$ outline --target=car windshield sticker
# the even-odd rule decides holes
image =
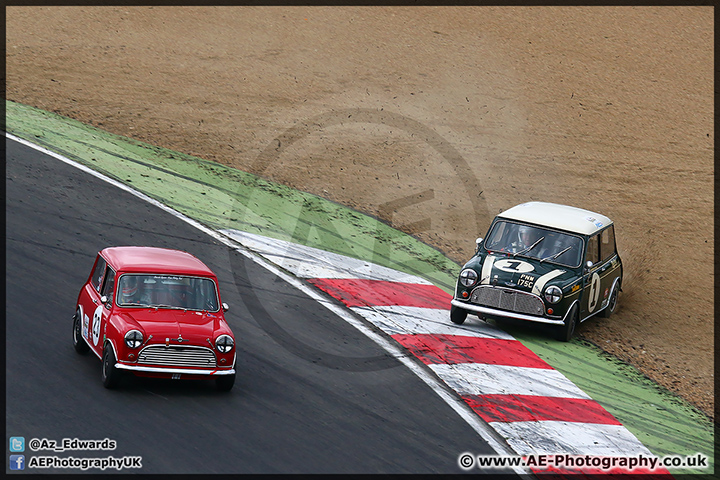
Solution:
[[[497,258],[493,256],[488,256],[485,260],[482,267],[481,275],[480,284],[489,284],[490,280],[491,273],[494,262]]]
[[[589,293],[588,312],[591,313],[594,311],[597,306],[600,292],[600,277],[596,271],[592,276],[590,288]]]
[[[532,293],[537,294],[535,295],[540,295],[543,289],[547,282],[561,275],[566,272],[564,270],[556,269],[540,277],[536,280],[535,284],[532,289]]]
[[[524,273],[533,272],[534,268],[532,264],[520,260],[512,259],[504,259],[499,261],[495,262],[495,267],[503,271],[511,273]]]
[[[97,346],[99,341],[100,329],[101,317],[103,308],[102,304],[96,308],[96,309],[93,315],[92,333],[93,337],[93,344]]]

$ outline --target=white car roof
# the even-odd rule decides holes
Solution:
[[[586,235],[591,235],[613,223],[608,217],[591,211],[569,206],[544,202],[528,202],[513,207],[499,214],[498,217],[523,222],[535,224]]]

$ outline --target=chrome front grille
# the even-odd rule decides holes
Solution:
[[[151,345],[144,348],[138,355],[138,363],[153,365],[212,368],[216,367],[217,363],[215,354],[211,349],[204,347],[181,346],[175,345],[166,346],[164,345]]]
[[[470,299],[472,303],[487,307],[501,309],[519,313],[542,316],[544,312],[544,302],[536,295],[506,288],[490,286],[479,286],[472,291]]]

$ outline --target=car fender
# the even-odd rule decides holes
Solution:
[[[234,340],[235,344],[232,351],[232,368],[235,368],[237,357],[237,353],[238,343],[236,338],[232,331],[224,320],[221,320],[215,324],[220,328],[216,328],[213,333],[213,337],[211,341],[213,345],[212,350],[214,351],[219,362],[221,358],[225,357],[228,354],[223,354],[216,350],[215,345],[215,340],[221,335],[228,335]]]
[[[123,312],[113,316],[113,326],[118,334],[122,334],[119,332],[126,332],[130,330],[137,330],[141,332],[145,338],[146,332],[141,323],[136,320],[133,316],[125,312]]]
[[[113,340],[109,338],[108,337],[105,341],[104,346],[108,344],[110,344],[117,362],[119,357],[118,356],[119,354],[118,349],[117,349]]]
[[[84,332],[86,327],[85,322],[85,315],[84,310],[82,305],[78,303],[76,312],[79,312],[80,317],[81,331],[81,338],[87,345],[91,347],[91,351],[92,350],[92,346],[89,340],[85,337]],[[88,323],[87,328],[89,328],[89,320],[88,318]]]
[[[114,341],[118,339],[122,339],[123,335],[122,333],[125,322],[120,318],[116,315],[111,315],[106,324],[104,335],[105,341],[109,341],[115,350],[116,358],[120,358],[118,355],[118,351],[114,343]]]
[[[221,335],[225,334],[231,336],[235,341],[235,337],[232,331],[227,322],[224,318],[220,318],[214,325],[214,339]]]
[[[613,282],[613,283],[610,290],[608,298],[611,298],[613,293],[616,289],[617,288],[618,293],[622,291],[621,288],[621,276],[618,276]],[[604,308],[600,310],[600,311],[604,310],[609,307],[609,302]]]
[[[566,324],[569,315],[575,305],[578,305],[578,310],[579,308],[580,298],[579,298],[575,300],[569,305],[563,318],[563,323]]]
[[[237,342],[234,348],[233,358],[232,367],[230,368],[235,369],[236,362],[237,358]]]
[[[79,303],[78,302],[76,312],[79,312],[80,316],[80,318],[81,326],[85,326],[83,325],[84,319],[84,310],[81,304]],[[84,335],[83,338],[84,340]]]

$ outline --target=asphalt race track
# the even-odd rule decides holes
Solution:
[[[137,473],[461,473],[456,461],[460,453],[494,454],[481,437],[422,381],[357,330],[265,270],[172,215],[75,168],[6,139],[6,436],[46,439],[115,440],[118,447],[112,451],[29,452],[24,454],[69,457],[142,456],[142,469],[124,472]],[[127,377],[118,390],[105,390],[100,381],[100,360],[93,355],[77,355],[71,344],[71,320],[79,288],[87,277],[97,251],[111,245],[143,245],[182,249],[196,255],[219,275],[222,301],[231,305],[227,317],[238,341],[238,377],[230,394],[217,393],[211,381],[162,381]],[[283,347],[262,324],[270,314],[279,333],[300,338],[314,355],[300,355]],[[47,473],[74,471],[50,468]]]

